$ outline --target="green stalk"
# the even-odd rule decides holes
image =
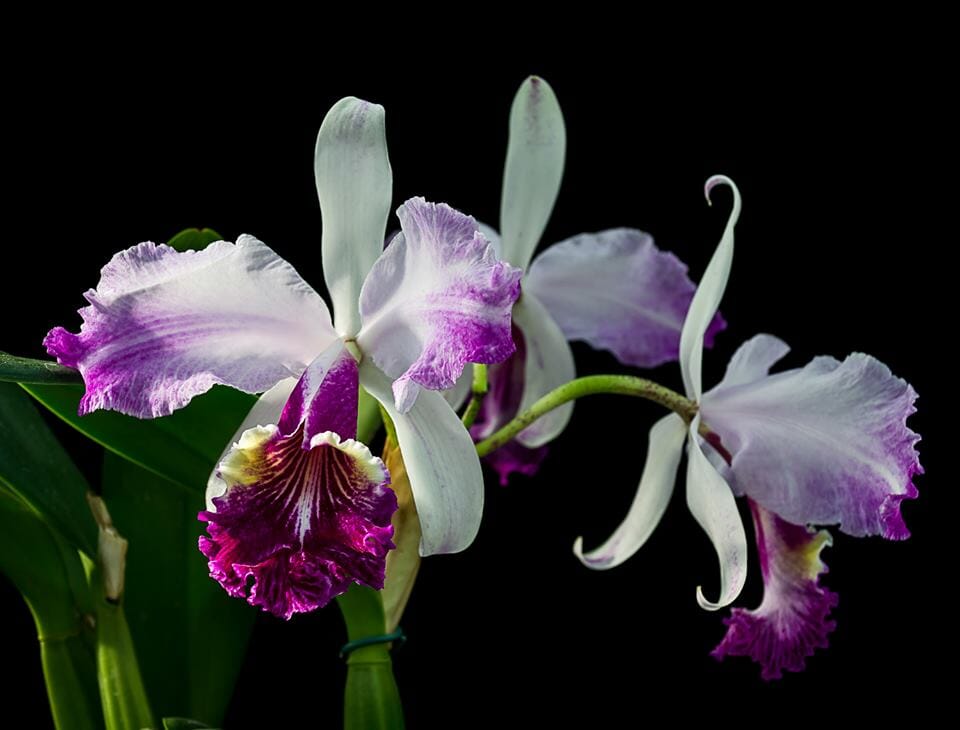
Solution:
[[[469,429],[475,421],[480,409],[482,402],[488,391],[488,387],[487,366],[482,364],[473,364],[472,396],[462,417],[462,421],[465,428]]]
[[[0,381],[30,384],[78,384],[83,382],[79,372],[74,369],[62,366],[54,362],[14,356],[4,352],[0,352]]]
[[[626,395],[643,398],[656,402],[677,413],[687,422],[691,422],[697,411],[697,404],[672,390],[646,379],[631,376],[609,375],[598,375],[578,378],[562,385],[541,398],[488,438],[478,443],[476,447],[479,456],[483,457],[504,445],[539,418],[554,409],[568,402],[588,395],[605,394]]]

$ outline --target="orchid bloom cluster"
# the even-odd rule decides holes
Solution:
[[[282,617],[319,608],[356,583],[382,589],[397,503],[388,469],[356,436],[359,392],[374,396],[392,423],[420,523],[420,555],[457,552],[471,545],[483,509],[483,479],[476,445],[521,418],[533,404],[576,378],[570,339],[608,350],[627,366],[648,367],[679,360],[687,404],[654,424],[638,492],[626,519],[605,544],[586,553],[578,539],[573,551],[588,568],[619,566],[646,542],[666,509],[686,446],[688,507],[715,545],[721,568],[720,598],[712,602],[697,588],[699,605],[714,611],[737,599],[747,575],[747,539],[734,497],[749,499],[766,594],[758,610],[735,609],[715,656],[748,655],[762,665],[765,679],[799,668],[814,649],[825,645],[836,595],[819,584],[821,552],[831,536],[808,525],[836,525],[847,534],[906,538],[899,502],[916,496],[917,436],[905,426],[917,394],[869,355],[816,359],[802,369],[768,374],[788,347],[772,335],[758,335],[737,350],[721,383],[704,394],[701,382],[702,351],[726,325],[717,310],[730,272],[740,197],[732,180],[716,175],[705,189],[726,183],[734,193],[733,214],[699,287],[690,282],[686,266],[638,229],[619,228],[567,238],[530,261],[557,199],[567,139],[555,93],[542,79],[530,78],[514,100],[502,194],[500,234],[445,205],[411,198],[396,210],[401,232],[384,244],[393,187],[381,107],[348,97],[329,111],[318,134],[314,168],[322,215],[322,269],[335,314],[292,266],[251,235],[187,253],[146,242],[119,253],[104,268],[97,288],[88,292],[80,334],[54,328],[44,342],[60,363],[78,369],[87,384],[81,414],[104,407],[144,419],[167,415],[217,384],[261,395],[210,476],[201,545],[212,575],[227,592]],[[572,416],[572,403],[564,403],[517,431],[517,437],[486,457],[505,485],[511,472],[533,474]],[[489,365],[490,389],[472,426],[455,412],[469,390],[468,364]]]

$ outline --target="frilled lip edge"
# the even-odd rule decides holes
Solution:
[[[393,547],[391,518],[398,506],[385,465],[362,444],[327,431],[314,436],[306,449],[302,443],[302,428],[284,437],[276,426],[248,429],[220,465],[220,474],[228,486],[225,495],[212,499],[217,511],[200,511],[198,519],[206,523],[208,536],[199,537],[199,549],[208,558],[210,574],[232,596],[245,598],[248,603],[283,618],[322,607],[356,582],[380,590],[383,586],[386,555]]]

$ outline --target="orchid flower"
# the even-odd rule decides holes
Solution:
[[[470,433],[480,442],[544,395],[575,377],[574,358],[568,341],[580,340],[613,353],[622,363],[649,368],[677,359],[681,328],[695,289],[685,266],[675,255],[658,250],[649,234],[628,227],[580,234],[551,246],[530,262],[556,201],[563,172],[566,138],[563,117],[554,92],[544,80],[532,76],[521,85],[512,106],[501,202],[501,235],[485,227],[484,231],[504,260],[525,270],[523,293],[513,309],[515,355],[488,371],[489,391]],[[546,444],[562,432],[572,416],[572,402],[552,411],[521,432],[516,439],[485,457],[498,474],[503,485],[513,471],[532,476],[546,454]],[[706,335],[706,345],[711,347],[714,335],[726,326],[719,314],[712,319]]]
[[[211,477],[207,492],[208,537],[199,538],[213,577],[230,593],[283,617],[320,607],[355,582],[382,588],[396,502],[384,463],[355,439],[360,384],[379,402],[393,420],[416,502],[422,531],[420,554],[450,553],[467,548],[478,530],[483,501],[482,473],[470,436],[439,391],[452,387],[467,362],[495,363],[512,353],[510,310],[519,293],[520,271],[500,262],[473,219],[445,206],[414,198],[398,208],[401,233],[382,249],[393,184],[385,140],[383,107],[349,97],[338,102],[326,116],[318,136],[314,166],[323,221],[322,260],[335,315],[289,263],[251,235],[184,253],[146,242],[118,254],[104,267],[98,288],[89,292],[79,335],[57,327],[45,338],[46,347],[61,363],[79,369],[86,383],[80,414],[103,407],[145,419],[169,414],[218,383],[250,393],[262,393]]]
[[[819,557],[822,548],[832,543],[828,531],[808,529],[807,525],[833,525],[853,536],[880,535],[893,540],[910,536],[900,513],[900,502],[918,496],[912,477],[922,472],[915,446],[919,437],[906,426],[906,418],[914,412],[915,390],[873,357],[858,352],[841,361],[820,356],[802,368],[769,375],[769,369],[790,349],[778,338],[760,334],[742,345],[732,358],[722,381],[713,390],[701,393],[702,340],[727,284],[733,254],[735,225],[741,206],[739,191],[730,179],[715,175],[706,184],[707,201],[716,184],[730,185],[735,204],[721,241],[700,284],[683,327],[680,361],[686,396],[700,405],[689,425],[676,413],[659,420],[650,431],[647,460],[635,499],[624,522],[602,546],[585,554],[578,538],[573,551],[589,568],[606,569],[621,564],[643,545],[657,525],[671,497],[685,441],[687,446],[686,504],[712,541],[720,561],[721,589],[717,601],[709,601],[698,586],[696,599],[703,608],[715,611],[737,599],[746,579],[747,541],[734,497],[747,496],[753,518],[764,587],[763,601],[756,610],[735,609],[726,636],[713,656],[747,655],[760,664],[764,679],[779,678],[783,670],[800,671],[815,648],[825,647],[834,623],[827,618],[838,597],[818,583],[826,569]]]

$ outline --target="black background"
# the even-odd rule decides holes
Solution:
[[[616,42],[617,47],[506,59],[494,39],[470,68],[460,66],[470,49],[412,60],[398,47],[385,46],[376,67],[366,69],[361,53],[275,57],[239,40],[190,64],[130,48],[96,61],[79,51],[52,71],[7,77],[3,273],[6,295],[0,349],[39,358],[43,334],[56,323],[76,328],[81,297],[112,253],[143,240],[161,241],[187,226],[210,226],[231,240],[243,232],[255,233],[321,288],[320,221],[311,168],[315,135],[326,109],[341,96],[354,95],[385,105],[396,205],[414,194],[441,200],[496,225],[510,101],[523,77],[536,72],[553,84],[565,114],[569,145],[563,186],[543,243],[613,226],[643,227],[700,276],[726,222],[730,195],[718,191],[714,208],[705,206],[701,185],[710,174],[724,172],[738,181],[744,200],[733,273],[722,309],[731,326],[705,358],[705,385],[716,381],[738,343],[758,332],[773,332],[794,346],[786,366],[800,366],[815,355],[869,351],[921,393],[912,427],[923,435],[920,499],[903,507],[914,536],[904,544],[836,535],[827,584],[841,595],[831,647],[809,660],[807,672],[767,684],[747,659],[716,662],[707,654],[724,634],[721,617],[698,609],[693,587],[716,594],[717,558],[677,492],[663,523],[640,553],[616,571],[590,573],[575,560],[570,549],[578,534],[594,546],[616,526],[633,497],[656,407],[603,397],[581,402],[540,475],[500,488],[491,477],[481,535],[468,553],[426,560],[403,625],[411,639],[394,657],[410,728],[543,724],[585,715],[601,726],[665,711],[683,717],[764,719],[768,710],[806,715],[826,700],[861,717],[902,707],[928,709],[941,697],[941,678],[952,673],[956,625],[945,594],[953,582],[947,493],[956,485],[947,467],[946,386],[936,371],[954,332],[948,255],[956,241],[934,222],[947,206],[942,67],[932,44],[809,36],[801,43],[751,50],[707,47],[692,57],[686,49]],[[226,727],[337,727],[344,673],[336,654],[344,636],[333,606],[287,623],[261,616]],[[7,583],[1,584],[7,660],[21,669],[0,691],[6,703],[46,722],[38,654],[28,613]],[[623,371],[611,356],[575,345],[580,373]],[[739,605],[755,606],[761,591],[756,564]],[[79,439],[63,434],[84,465],[95,469],[95,459]],[[678,368],[665,365],[650,376],[678,388]]]

